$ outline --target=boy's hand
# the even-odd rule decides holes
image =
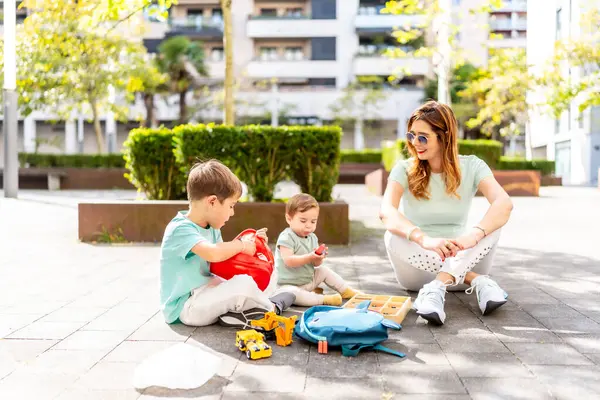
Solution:
[[[268,238],[266,233],[268,229],[266,228],[262,228],[256,231],[256,236],[264,240],[266,244],[267,242],[268,244]]]
[[[242,242],[242,253],[252,256],[256,253],[256,246],[254,241],[243,240],[239,240]]]

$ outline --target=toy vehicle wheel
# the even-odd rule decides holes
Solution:
[[[243,351],[244,347],[245,349],[245,345],[244,341],[240,341],[238,347],[239,349]]]
[[[251,352],[252,351],[248,350],[246,351],[246,355],[248,359],[252,359],[251,356]]]

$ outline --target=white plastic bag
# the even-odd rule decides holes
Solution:
[[[179,343],[147,358],[136,368],[133,378],[133,386],[137,389],[144,389],[152,386],[163,387],[171,389],[193,389],[201,386],[211,379],[211,377],[217,373],[221,363],[221,358],[199,347],[190,345],[183,343]]]

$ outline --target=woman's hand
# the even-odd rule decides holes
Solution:
[[[475,247],[478,243],[483,237],[483,233],[479,230],[473,230],[466,234],[451,240],[456,244],[460,246],[462,250],[469,249]]]
[[[446,258],[456,256],[459,250],[463,250],[462,245],[454,239],[432,238],[424,235],[418,243],[422,248],[436,252],[444,262]]]

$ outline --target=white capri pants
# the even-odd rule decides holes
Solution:
[[[398,282],[403,289],[410,291],[417,291],[425,285],[435,279],[438,272],[446,272],[454,277],[456,285],[448,286],[447,290],[463,290],[467,288],[463,281],[469,270],[482,275],[487,275],[491,269],[494,256],[501,230],[496,230],[482,239],[475,247],[460,252],[454,257],[449,257],[443,262],[436,252],[424,249],[414,242],[410,241],[405,238],[386,231],[384,240],[387,253]]]

